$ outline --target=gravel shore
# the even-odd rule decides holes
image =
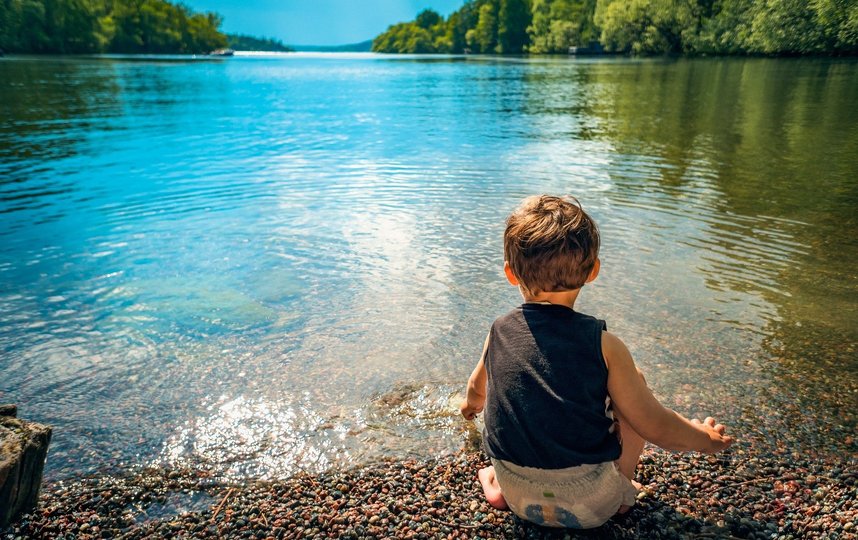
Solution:
[[[487,463],[484,455],[469,451],[430,461],[388,461],[346,471],[299,476],[272,482],[254,481],[232,484],[193,470],[146,470],[128,474],[46,484],[37,511],[24,517],[0,535],[2,539],[33,538],[258,538],[641,538],[807,538],[858,539],[858,470],[854,456],[839,461],[798,455],[756,455],[748,449],[736,448],[717,456],[671,454],[654,449],[646,451],[637,474],[644,487],[632,512],[591,531],[550,530],[527,524],[508,512],[493,510],[483,500],[475,472]]]

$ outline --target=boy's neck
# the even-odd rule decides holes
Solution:
[[[548,292],[541,292],[537,294],[527,294],[522,292],[525,302],[546,302],[551,304],[560,305],[573,309],[574,309],[574,304],[581,289],[570,290],[572,291]]]

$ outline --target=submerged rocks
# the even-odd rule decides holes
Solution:
[[[31,511],[35,508],[41,483],[43,470],[51,435],[51,427],[15,418],[16,407],[4,404],[0,409],[0,528],[6,527],[15,517],[22,513]]]

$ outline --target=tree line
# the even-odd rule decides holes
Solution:
[[[258,37],[242,34],[227,34],[227,44],[229,48],[241,51],[255,51],[278,52],[291,52],[294,50],[286,45],[280,40],[273,38]]]
[[[373,40],[373,51],[393,53],[428,53],[539,54],[566,53],[571,46],[586,46],[597,42],[610,52],[644,54],[738,54],[803,55],[807,54],[858,55],[858,0],[476,0],[467,0],[463,6],[446,18],[429,9],[422,11],[414,20],[393,25]]]
[[[183,5],[161,0],[0,0],[0,49],[6,52],[25,53],[182,53],[194,54],[205,53],[227,45],[227,36],[219,30],[222,20],[216,13],[196,13]]]

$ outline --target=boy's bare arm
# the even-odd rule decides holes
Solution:
[[[694,451],[713,453],[724,449],[734,442],[732,438],[723,434],[726,428],[722,425],[716,424],[712,418],[707,418],[705,422],[691,421],[679,414],[661,405],[649,389],[635,364],[629,351],[621,340],[608,332],[603,332],[602,339],[603,353],[608,364],[608,391],[614,405],[635,431],[648,441],[667,450],[680,451]]]
[[[486,396],[487,374],[485,366],[485,358],[489,341],[489,336],[487,336],[481,357],[477,365],[469,378],[466,393],[466,400],[460,405],[460,410],[465,419],[469,420],[473,420],[477,414],[483,410],[485,404]]]

